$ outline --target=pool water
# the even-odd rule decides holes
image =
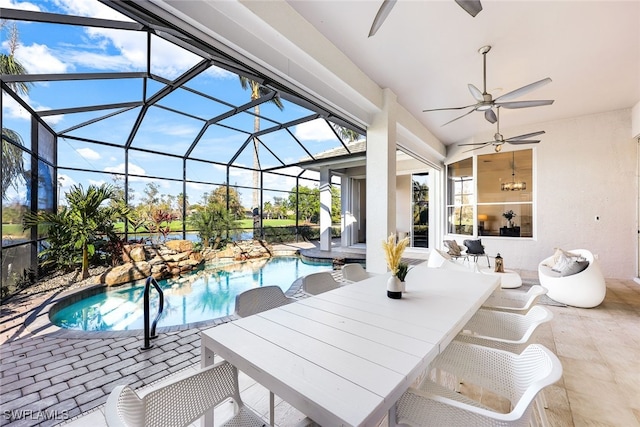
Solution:
[[[250,288],[274,285],[279,286],[286,292],[297,278],[319,271],[331,271],[332,263],[307,263],[296,257],[275,257],[272,258],[205,268],[184,277],[158,281],[164,293],[164,308],[163,313],[157,324],[158,328],[170,326],[182,325],[209,320],[230,315],[235,311],[235,296]],[[51,322],[60,328],[88,331],[116,331],[144,329],[143,309],[144,283],[118,286],[80,300],[58,310],[52,309]],[[151,287],[150,297],[151,305],[151,321],[155,318],[159,301],[158,293]]]

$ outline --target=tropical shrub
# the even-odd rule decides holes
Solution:
[[[26,215],[23,224],[25,228],[36,226],[46,226],[48,234],[47,248],[40,253],[43,265],[55,263],[59,267],[64,268],[71,265],[76,267],[79,253],[83,280],[89,276],[89,259],[94,256],[96,249],[95,244],[104,235],[110,240],[119,239],[114,230],[115,222],[126,217],[128,213],[128,207],[123,203],[115,203],[110,206],[106,206],[102,203],[116,197],[113,186],[106,184],[100,186],[90,185],[85,192],[81,184],[74,186],[65,194],[69,207],[63,207],[58,213],[46,212],[40,212]],[[61,257],[68,256],[66,260]]]
[[[228,238],[229,230],[235,228],[236,221],[233,220],[226,208],[216,203],[211,203],[195,212],[189,217],[188,222],[190,227],[197,231],[205,249],[215,242],[214,249],[222,242]]]

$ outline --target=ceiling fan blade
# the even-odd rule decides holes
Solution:
[[[496,115],[492,109],[488,109],[490,110],[486,110],[484,114],[485,115],[485,119],[491,123],[496,123],[498,119]]]
[[[527,85],[503,95],[495,99],[495,101],[512,99],[523,95],[531,91],[547,84],[551,82],[551,78],[546,78],[541,80]]]
[[[488,142],[486,143],[485,143],[481,146],[477,147],[467,150],[463,151],[466,152],[472,151],[483,148],[488,145],[492,143],[493,142]]]
[[[513,144],[517,145],[522,144],[530,144],[539,143],[542,141],[538,140],[516,140],[508,141],[509,140],[505,141],[509,143],[509,144]]]
[[[482,6],[480,1],[478,0],[455,0],[457,4],[473,17],[474,17],[482,10]]]
[[[477,101],[482,102],[484,101],[483,93],[476,87],[472,84],[468,84],[468,87],[472,95]]]
[[[379,29],[387,17],[394,6],[397,0],[384,0],[382,4],[375,17],[369,33],[368,37],[373,37]]]
[[[477,106],[475,105],[477,104],[467,105],[469,106],[457,107],[443,108],[431,109],[423,110],[423,112],[446,111],[444,110],[457,110],[464,109]]]
[[[451,123],[464,117],[474,112],[475,110],[475,108],[472,109],[466,113],[443,124],[441,127]]]
[[[508,138],[504,141],[511,142],[515,140],[523,140],[532,137],[540,135],[545,134],[545,131],[539,131],[531,133],[530,133],[512,137]]]
[[[553,104],[554,100],[531,100],[527,101],[523,101],[501,102],[496,102],[495,105],[509,109],[525,108],[549,105]]]
[[[468,146],[483,145],[487,145],[497,141],[486,141],[488,142],[472,143],[463,143],[457,145],[459,146]]]

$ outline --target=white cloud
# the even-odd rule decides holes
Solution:
[[[95,0],[53,0],[56,6],[63,9],[68,13],[83,16],[108,19],[131,21],[130,19],[105,5]]]
[[[336,136],[324,120],[315,120],[295,126],[294,134],[300,141],[318,141],[335,140]]]
[[[121,162],[121,164],[114,166],[107,167],[103,169],[104,172],[117,173],[124,173],[125,169],[125,164]],[[142,168],[134,164],[129,163],[129,171],[128,169],[129,174],[142,175],[146,175],[146,171]],[[130,182],[141,181],[145,181],[149,179],[147,179],[134,176],[130,176],[129,179]]]
[[[65,118],[63,114],[59,115],[56,115],[43,117],[43,119],[47,124],[53,128],[61,121]]]
[[[29,112],[22,107],[22,105],[17,102],[11,97],[3,93],[2,97],[3,113],[8,117],[13,119],[17,119],[30,120],[31,118]]]
[[[71,65],[65,63],[55,56],[57,55],[48,46],[40,44],[26,45],[20,44],[15,53],[16,58],[29,72],[29,74],[58,73],[64,73],[68,71]]]
[[[63,193],[71,187],[75,185],[77,185],[77,183],[74,179],[67,175],[63,174],[59,174],[58,177],[58,181],[61,185],[61,190]]]
[[[97,160],[101,158],[101,155],[97,152],[96,151],[89,148],[81,148],[76,151],[84,158],[90,160]]]
[[[40,7],[34,3],[9,0],[0,0],[0,8],[7,8],[23,10],[36,11],[41,11]]]

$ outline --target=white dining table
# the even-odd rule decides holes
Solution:
[[[376,276],[315,296],[205,330],[201,333],[202,366],[212,365],[214,354],[219,355],[322,426],[375,426],[392,410],[388,425],[395,425],[395,402],[424,372],[430,363],[451,341],[492,292],[500,286],[500,279],[495,276],[462,271],[428,268],[422,264],[411,269],[406,279],[406,291],[400,300],[387,298],[386,286],[389,273]]]

